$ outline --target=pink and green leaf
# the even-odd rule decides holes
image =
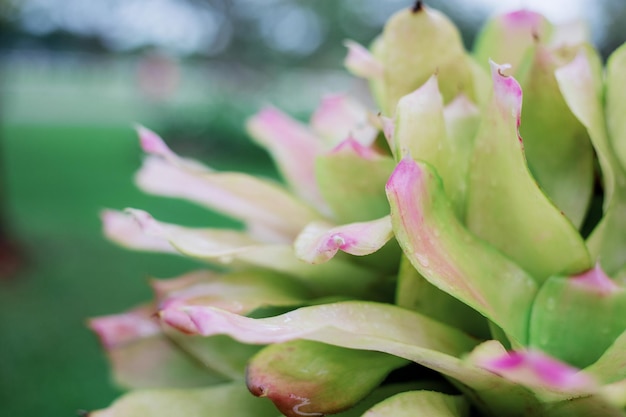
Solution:
[[[466,304],[432,284],[417,271],[405,255],[401,259],[396,288],[396,304],[401,307],[412,310],[463,331],[479,339],[489,339],[489,331],[486,318]]]
[[[137,184],[144,192],[169,197],[182,198],[243,222],[251,233],[266,241],[290,241],[306,223],[319,219],[322,216],[290,194],[278,184],[248,175],[234,172],[222,172],[187,170],[158,157],[148,157],[135,178]]]
[[[613,149],[604,118],[603,98],[604,92],[603,84],[602,65],[599,57],[591,47],[583,47],[571,62],[556,71],[556,77],[563,96],[574,114],[587,129],[598,158],[602,170],[604,191],[604,216],[587,240],[587,244],[594,260],[600,262],[604,270],[611,276],[626,265],[626,253],[622,248],[626,246],[626,173]],[[609,117],[610,134],[619,134],[619,129],[615,121],[619,115]],[[608,106],[617,107],[615,95],[607,91],[607,116],[609,111]],[[607,86],[618,89],[622,86],[614,86],[614,70],[608,70]]]
[[[301,308],[278,316],[260,319],[252,319],[214,308],[190,307],[185,310],[197,327],[197,332],[204,335],[227,334],[241,342],[258,344],[281,343],[293,340],[310,340],[346,348],[383,352],[421,364],[444,374],[459,382],[459,388],[473,398],[478,398],[479,407],[490,414],[497,415],[524,416],[528,410],[541,410],[541,406],[532,392],[514,382],[507,380],[468,361],[461,360],[457,357],[472,348],[476,341],[455,329],[434,321],[419,314],[387,304],[363,302],[345,302]]]
[[[311,117],[310,124],[312,128],[320,137],[324,139],[329,146],[334,146],[348,138],[354,138],[357,142],[366,147],[372,146],[378,134],[378,130],[369,122],[369,117],[368,110],[358,102],[345,94],[335,94],[324,96],[321,103]]]
[[[626,328],[626,290],[606,276],[600,265],[578,275],[567,277],[552,277],[545,282],[538,293],[532,310],[529,328],[529,345],[576,366],[581,367],[589,366],[600,358],[605,351]]]
[[[249,390],[256,396],[269,398],[285,416],[294,417],[305,415],[320,415],[332,414],[348,409],[364,398],[379,385],[391,371],[407,364],[407,360],[379,352],[347,349],[322,343],[303,340],[295,340],[289,342],[269,345],[252,358],[248,367],[246,380]]]
[[[524,142],[524,149],[529,168],[541,188],[551,200],[568,218],[578,229],[582,225],[590,203],[593,189],[594,169],[593,165],[594,153],[587,131],[570,110],[561,93],[554,73],[563,59],[563,50],[554,51],[539,44],[530,49],[527,67],[519,77],[524,94],[523,122],[520,127],[520,132]]]
[[[389,215],[379,219],[367,222],[353,223],[334,227],[326,223],[311,223],[303,230],[294,243],[296,255],[299,259],[312,264],[317,264],[329,261],[340,250],[346,253],[357,256],[363,256],[371,254],[377,251],[393,238],[393,232]]]
[[[489,20],[478,36],[474,48],[474,55],[478,63],[486,69],[489,69],[489,60],[510,64],[515,72],[528,51],[537,43],[547,43],[550,39],[553,29],[552,25],[541,14],[528,10],[519,10],[494,17]]]
[[[337,259],[321,265],[310,265],[297,259],[293,247],[285,244],[263,244],[253,239],[245,233],[232,230],[218,229],[196,229],[160,222],[144,211],[132,209],[128,209],[141,226],[145,233],[169,241],[174,248],[184,255],[210,263],[226,265],[234,268],[255,267],[286,274],[303,283],[317,295],[371,296],[372,288],[380,278],[377,273],[342,260]]]
[[[100,214],[104,236],[111,241],[119,245],[129,249],[154,252],[173,253],[177,253],[176,249],[165,239],[160,237],[146,234],[142,228],[132,216],[127,213],[115,210],[105,209]]]
[[[327,207],[320,194],[320,190],[315,180],[314,158],[324,150],[323,142],[306,126],[275,108],[266,107],[248,120],[247,125],[248,132],[254,141],[266,148],[274,160],[283,177],[293,192],[299,196],[305,201],[323,212],[328,212]]]
[[[120,386],[126,388],[187,388],[204,386],[227,381],[226,377],[207,368],[199,367],[195,360],[176,347],[176,345],[162,333],[158,320],[154,315],[154,309],[148,306],[120,314],[100,317],[91,319],[89,323],[90,327],[98,336],[107,353],[112,369],[114,381]]]
[[[522,107],[522,90],[515,79],[502,73],[507,68],[492,63],[493,96],[485,111],[485,115],[475,141],[474,152],[470,168],[467,213],[467,225],[471,231],[504,253],[532,275],[540,283],[552,275],[561,273],[570,274],[581,272],[592,267],[591,259],[584,242],[574,227],[561,211],[552,204],[538,186],[528,169],[525,158],[522,139],[518,132]]]
[[[344,65],[348,71],[352,73],[353,75],[367,79],[379,79],[383,77],[384,71],[382,63],[378,61],[374,55],[372,55],[368,49],[356,42],[347,39],[344,43],[348,51],[344,61]]]
[[[347,223],[369,221],[388,215],[389,209],[384,193],[384,185],[395,164],[392,159],[379,153],[368,147],[364,146],[353,138],[349,138],[342,142],[330,152],[317,157],[316,164],[316,178],[324,198],[332,210],[335,219],[340,223]],[[362,174],[367,171],[367,175]]]
[[[478,365],[509,380],[541,392],[545,398],[552,392],[560,394],[565,393],[571,397],[586,395],[596,390],[596,383],[594,379],[580,370],[536,350],[520,350],[509,352],[505,352],[501,355],[477,362]]]
[[[526,338],[528,315],[537,289],[534,280],[523,270],[488,244],[478,239],[463,226],[457,218],[436,174],[428,165],[406,158],[400,162],[387,184],[387,189],[395,235],[406,256],[417,270],[432,284],[476,310],[501,327],[516,344],[524,343]]]

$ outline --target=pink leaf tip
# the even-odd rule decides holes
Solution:
[[[140,140],[140,144],[144,152],[165,157],[170,156],[173,154],[169,148],[165,143],[162,138],[153,131],[141,125],[136,125],[135,127]]]
[[[595,267],[578,275],[576,275],[570,278],[570,282],[580,287],[596,293],[601,296],[609,295],[621,289],[615,282],[608,277],[602,269],[598,262]]]
[[[354,75],[368,79],[382,78],[384,71],[384,67],[365,47],[351,40],[347,40],[343,43],[348,49],[348,53],[344,61],[345,67]]]
[[[505,353],[501,356],[484,360],[480,365],[486,369],[513,381],[532,386],[543,386],[558,391],[566,391],[588,389],[594,384],[592,378],[578,369],[536,350],[520,350]]]
[[[522,100],[522,91],[521,87],[515,78],[504,73],[512,67],[509,64],[499,65],[490,60],[491,71],[494,88],[494,94],[496,102],[501,111],[505,117],[514,117],[519,128],[521,118]]]
[[[124,211],[132,216],[144,233],[154,236],[162,236],[164,233],[163,226],[158,223],[150,214],[145,211],[137,209],[130,208],[126,208]]]
[[[137,339],[147,337],[160,333],[159,325],[153,319],[151,310],[145,307],[133,310],[125,313],[94,318],[89,320],[89,326],[98,336],[102,344],[107,350],[130,342]]]

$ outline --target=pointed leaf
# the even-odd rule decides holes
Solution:
[[[409,350],[424,353],[424,361],[430,363],[436,357],[442,358],[447,355],[458,355],[471,349],[476,343],[473,339],[459,331],[416,313],[387,304],[368,302],[347,301],[345,302],[305,307],[274,317],[259,319],[252,319],[214,308],[206,307],[186,307],[181,310],[186,312],[195,324],[197,333],[207,336],[215,334],[228,334],[245,343],[264,344],[284,342],[297,339],[316,341],[354,349],[377,350],[402,356],[394,353],[400,346],[410,346]],[[352,337],[357,333],[360,337]],[[389,344],[393,339],[397,342]]]
[[[377,129],[368,122],[368,110],[358,102],[344,94],[336,94],[323,97],[321,103],[312,116],[310,123],[313,130],[324,139],[333,147],[349,137],[354,138],[357,142],[366,147],[372,146],[378,134]]]
[[[153,280],[152,285],[157,295],[159,309],[176,306],[193,305],[210,305],[241,314],[246,314],[259,308],[267,306],[282,306],[297,305],[310,297],[304,286],[296,282],[290,277],[269,271],[257,270],[245,270],[219,274],[212,271],[195,271],[173,279],[163,280]],[[164,289],[169,286],[169,290]]]
[[[397,159],[410,154],[413,158],[432,164],[442,179],[447,196],[451,199],[460,219],[465,210],[468,171],[474,137],[478,126],[480,112],[464,95],[460,95],[444,109],[441,95],[437,85],[437,77],[433,76],[420,88],[400,100],[396,112],[396,120],[394,135],[395,155]]]
[[[474,49],[474,55],[478,63],[485,68],[489,69],[489,60],[510,64],[515,72],[528,49],[538,42],[546,43],[550,38],[552,31],[552,26],[541,14],[528,10],[520,10],[497,16],[489,20],[483,28],[477,38]]]
[[[420,7],[402,10],[391,17],[385,26],[382,37],[381,60],[384,67],[384,78],[386,99],[382,105],[383,113],[388,114],[394,109],[400,98],[421,86],[434,74],[438,73],[441,83],[444,102],[448,102],[461,91],[473,98],[474,94],[472,73],[459,32],[452,22],[440,12],[421,5],[420,1]]]
[[[386,216],[375,221],[355,223],[334,227],[324,223],[313,223],[307,226],[298,237],[294,244],[296,255],[299,259],[312,264],[316,264],[326,262],[336,255],[338,250],[357,256],[368,255],[377,251],[393,237],[390,216]]]
[[[394,143],[395,149],[393,149],[396,160],[400,160],[407,155],[429,162],[437,168],[442,168],[438,156],[441,152],[441,144],[446,135],[443,113],[443,101],[440,93],[436,76],[431,76],[422,86],[413,92],[400,98],[396,110],[395,116]]]
[[[622,250],[626,245],[626,178],[626,174],[618,159],[608,138],[603,112],[602,64],[597,54],[591,47],[584,47],[571,62],[556,71],[556,77],[563,95],[572,111],[587,129],[598,158],[602,170],[604,190],[604,217],[589,237],[587,243],[593,258],[601,263],[604,270],[611,276],[626,265],[626,251]],[[615,95],[607,93],[607,104],[614,102]],[[617,126],[613,122],[609,122],[616,133]],[[607,82],[611,87],[613,83],[610,78]],[[618,89],[622,86],[612,86]]]
[[[260,319],[251,319],[213,308],[189,307],[185,310],[196,325],[199,333],[209,335],[225,333],[245,343],[279,343],[299,339],[316,341],[346,348],[378,351],[387,353],[416,362],[442,373],[460,382],[459,388],[476,400],[479,407],[490,415],[525,416],[527,411],[541,409],[538,401],[529,390],[477,366],[470,361],[462,361],[455,357],[473,346],[475,340],[454,329],[431,320],[416,313],[386,304],[362,302],[345,302],[303,308],[275,317]],[[569,398],[565,393],[561,398]]]
[[[368,51],[368,49],[354,41],[348,40],[343,43],[348,49],[348,53],[344,61],[344,65],[348,71],[357,76],[368,79],[382,78],[384,69],[382,64]]]
[[[503,74],[503,68],[493,63],[492,72],[494,93],[476,138],[473,157],[470,170],[467,217],[467,225],[471,231],[503,252],[525,269],[540,283],[550,276],[561,273],[570,274],[581,272],[591,267],[591,260],[583,240],[567,218],[550,202],[539,188],[528,170],[524,155],[522,140],[518,134],[522,101],[522,91],[516,80]]]
[[[294,417],[305,415],[318,415],[333,414],[353,406],[379,385],[389,372],[406,364],[406,360],[390,355],[377,352],[347,349],[317,342],[297,340],[289,342],[270,345],[253,357],[247,370],[247,384],[250,391],[259,397],[268,397],[285,416]]]
[[[578,229],[582,225],[590,202],[593,189],[593,149],[586,129],[572,113],[561,94],[554,72],[562,58],[557,55],[560,51],[552,51],[541,45],[537,45],[532,51],[530,67],[525,74],[520,75],[520,83],[524,92],[524,117],[520,129],[524,142],[524,149],[530,170],[542,189],[556,206],[561,209]]]
[[[412,391],[399,394],[385,400],[366,412],[362,417],[412,417],[418,415],[433,417],[464,417],[469,416],[469,405],[463,397],[448,395],[430,391]]]
[[[361,297],[371,296],[372,287],[379,279],[376,273],[338,259],[322,265],[311,265],[298,260],[291,245],[262,244],[253,240],[244,233],[231,230],[189,228],[157,221],[149,214],[140,210],[128,209],[141,225],[144,232],[169,241],[171,245],[184,255],[212,263],[223,264],[233,267],[254,266],[290,275],[302,282],[318,295],[345,295]]]
[[[252,233],[267,241],[288,241],[294,237],[306,223],[321,218],[316,212],[298,200],[277,184],[248,175],[234,172],[200,172],[186,170],[167,161],[156,157],[148,157],[135,178],[137,185],[145,192],[158,195],[185,199],[244,222]]]
[[[152,285],[157,295],[158,308],[161,312],[161,317],[165,322],[182,330],[192,325],[186,315],[178,310],[179,307],[191,305],[210,306],[217,307],[240,314],[247,314],[257,309],[272,306],[293,306],[300,305],[311,296],[305,286],[289,277],[269,271],[257,270],[245,270],[223,274],[219,274],[209,271],[198,271],[186,274],[175,279],[153,281]]]
[[[384,185],[395,164],[391,158],[380,154],[350,138],[344,141],[331,152],[318,157],[316,161],[316,177],[325,201],[327,201],[339,223],[348,223],[373,220],[388,214],[389,208],[384,193]]]
[[[392,220],[396,237],[406,255],[416,269],[434,285],[472,307],[496,323],[511,337],[519,343],[525,343],[528,317],[536,289],[535,281],[514,263],[466,230],[457,219],[436,175],[426,164],[405,159],[398,164],[387,185],[387,192],[391,207]]]
[[[108,239],[117,244],[129,249],[169,253],[177,253],[176,249],[165,239],[155,236],[147,235],[131,215],[120,211],[112,210],[102,210],[100,214],[102,223],[103,233]]]
[[[109,408],[89,413],[89,417],[171,417],[175,416],[194,417],[221,416],[254,417],[276,417],[276,411],[270,401],[253,397],[240,382],[208,388],[184,390],[170,389],[157,389],[132,392],[123,396],[112,404]]]
[[[314,166],[315,157],[323,151],[322,141],[310,131],[307,127],[278,110],[274,108],[266,107],[247,121],[247,131],[254,141],[266,148],[273,158],[284,179],[293,191],[307,202],[325,213],[328,212],[315,179]]]
[[[125,388],[184,388],[204,386],[225,381],[225,377],[199,365],[195,360],[176,347],[161,331],[158,321],[154,316],[154,309],[150,307],[144,307],[121,314],[99,317],[90,320],[90,328],[97,333],[106,351],[113,370],[113,376],[116,383]]]
[[[503,376],[509,380],[514,381],[537,390],[545,391],[549,393],[550,391],[566,393],[571,396],[580,396],[594,391],[596,386],[595,382],[591,376],[586,374],[580,370],[538,351],[532,350],[521,350],[519,351],[506,352],[499,356],[486,360],[478,361],[479,365],[495,373]]]

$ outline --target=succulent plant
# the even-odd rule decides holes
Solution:
[[[344,94],[326,97],[307,126],[270,107],[261,111],[247,122],[250,135],[270,152],[284,178],[284,184],[233,172],[220,172],[174,154],[156,134],[140,126],[139,139],[147,157],[135,180],[144,191],[169,197],[184,198],[240,220],[241,230],[195,229],[160,222],[141,210],[103,213],[105,235],[129,248],[181,254],[218,267],[167,280],[154,280],[155,301],[122,314],[92,319],[91,323],[110,357],[116,382],[132,390],[108,408],[93,412],[93,417],[238,416],[314,416],[338,413],[342,416],[626,416],[626,117],[626,45],[613,53],[604,69],[581,24],[554,26],[538,13],[522,10],[493,18],[482,31],[472,53],[465,52],[458,30],[444,15],[419,3],[394,15],[369,49],[349,41],[345,65],[351,72],[368,80],[380,113],[375,114]]]

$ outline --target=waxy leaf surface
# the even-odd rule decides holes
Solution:
[[[587,244],[594,260],[599,262],[608,274],[612,275],[621,269],[626,265],[626,253],[623,249],[626,245],[626,174],[617,157],[610,142],[604,117],[603,100],[602,66],[599,56],[589,47],[584,47],[571,62],[556,71],[556,77],[563,95],[572,111],[588,131],[602,170],[604,194],[604,216],[587,240]],[[607,105],[615,100],[613,93],[607,93]],[[609,73],[608,85],[619,90],[622,86],[612,86],[613,78]],[[609,123],[615,133],[619,133],[612,117]]]
[[[474,48],[474,55],[478,63],[486,69],[489,69],[489,60],[509,64],[516,71],[528,50],[534,46],[538,41],[546,42],[552,31],[552,25],[541,14],[527,10],[520,10],[497,16],[489,20],[478,35]]]
[[[380,403],[365,413],[362,417],[412,417],[418,415],[437,417],[465,417],[469,415],[469,405],[463,397],[448,395],[430,391],[411,391],[395,395]]]
[[[550,276],[561,273],[570,274],[581,272],[591,267],[591,260],[583,240],[571,223],[546,197],[531,176],[525,161],[522,140],[518,133],[522,108],[522,91],[516,80],[503,74],[504,67],[492,63],[492,76],[494,87],[494,94],[486,109],[484,118],[476,138],[469,179],[467,223],[469,229],[504,253],[533,276],[540,283]]]
[[[395,165],[393,159],[376,152],[352,138],[348,138],[330,152],[316,158],[316,178],[324,198],[332,210],[334,217],[338,223],[349,223],[373,220],[388,215],[389,208],[384,193],[384,185]]]
[[[400,162],[387,184],[387,192],[391,207],[391,215],[396,237],[406,256],[420,273],[434,285],[470,306],[500,326],[514,340],[522,344],[526,341],[527,322],[531,304],[536,290],[536,285],[530,276],[502,254],[470,233],[458,220],[443,190],[441,182],[432,169],[425,164],[407,158]]]
[[[585,218],[593,189],[593,149],[586,129],[572,113],[561,94],[554,72],[563,58],[559,56],[560,51],[554,51],[537,44],[531,51],[529,68],[519,77],[523,92],[524,111],[520,130],[524,143],[524,149],[530,170],[542,189],[556,206],[561,210],[576,227],[580,228]]]
[[[247,384],[250,391],[257,396],[269,398],[284,415],[291,417],[306,415],[320,415],[333,414],[353,406],[378,386],[391,371],[407,364],[406,360],[390,355],[378,352],[347,349],[322,343],[302,340],[297,340],[268,346],[252,358],[247,371]]]
[[[451,100],[462,91],[470,97],[474,97],[473,76],[470,67],[470,62],[464,50],[462,41],[458,30],[450,20],[439,12],[422,5],[420,8],[402,10],[391,17],[383,31],[379,52],[375,53],[384,67],[385,101],[381,105],[384,114],[391,115],[400,98],[413,91],[425,83],[436,72],[441,82],[444,103]]]

